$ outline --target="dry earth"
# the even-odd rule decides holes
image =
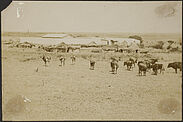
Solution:
[[[96,64],[95,70],[89,70],[89,61],[82,58],[77,58],[75,65],[70,65],[71,62],[69,58],[66,59],[66,64],[63,68],[59,66],[60,62],[54,53],[49,55],[53,56],[49,66],[45,67],[40,57],[44,53],[35,49],[27,49],[9,48],[3,45],[2,54],[2,84],[3,94],[2,98],[3,106],[3,120],[56,120],[181,120],[182,116],[182,74],[180,71],[176,75],[173,69],[166,69],[164,74],[153,75],[149,72],[146,76],[137,76],[138,68],[136,67],[131,71],[127,71],[122,62],[119,63],[120,67],[117,74],[110,74],[109,72],[110,68],[109,61],[97,61]],[[164,63],[165,65],[172,60],[181,60],[181,53],[177,54],[157,54],[170,60]],[[31,101],[24,102],[21,95],[25,96]],[[35,71],[38,67],[38,72]]]

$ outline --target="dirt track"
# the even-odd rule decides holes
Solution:
[[[71,65],[71,60],[67,58],[65,67],[59,67],[60,61],[54,57],[49,66],[45,67],[41,59],[37,58],[27,61],[22,61],[26,56],[39,57],[37,53],[28,49],[28,50],[4,48],[2,56],[2,75],[3,97],[3,120],[78,120],[82,119],[97,120],[172,120],[181,120],[182,116],[182,87],[181,89],[182,81],[182,76],[180,71],[176,75],[173,69],[166,69],[165,74],[152,75],[148,72],[146,76],[137,77],[138,69],[136,66],[133,71],[127,71],[123,64],[119,63],[120,67],[116,75],[109,73],[110,67],[109,62],[97,61],[95,71],[89,70],[89,62],[81,58],[77,58],[75,65]],[[12,99],[15,101],[22,98],[16,97],[19,95],[23,95],[32,101],[30,102],[8,102]],[[175,110],[174,113],[169,114],[167,108]],[[12,111],[17,108],[16,112]],[[159,103],[163,100],[163,104]],[[38,72],[35,71],[38,67]],[[22,108],[20,111],[18,107]],[[179,54],[178,60],[181,54]]]

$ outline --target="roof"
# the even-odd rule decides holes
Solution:
[[[67,34],[47,34],[43,36],[41,37],[43,38],[62,38],[67,36]]]
[[[93,41],[88,44],[90,46],[96,46],[97,44]]]
[[[136,49],[134,50],[139,49],[139,46],[137,44],[133,43],[129,46],[129,49]]]

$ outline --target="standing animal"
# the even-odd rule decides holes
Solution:
[[[175,69],[175,73],[177,73],[177,69],[181,69],[179,70],[182,71],[182,62],[172,62],[174,63],[169,63],[167,67],[167,68],[171,68],[170,67],[174,69]]]
[[[136,59],[132,57],[128,59],[130,60],[128,61],[131,61],[135,68],[135,63],[137,63],[137,59]]]
[[[147,69],[147,65],[143,62],[138,62],[139,72],[139,76],[142,76],[143,73],[145,77],[146,75]]]
[[[112,72],[113,74],[117,74],[117,71],[119,67],[118,62],[118,61],[113,60],[111,63]]]
[[[94,70],[95,62],[94,60],[90,60],[90,70]]]
[[[148,60],[144,60],[142,61],[138,61],[138,63],[142,63],[146,64],[147,70],[148,71],[152,70],[151,69],[151,65],[152,65],[150,61]]]
[[[48,61],[49,63],[51,59],[52,58],[48,56],[47,58],[44,54],[42,57],[41,57],[45,64],[45,67]]]
[[[154,58],[152,58],[148,60],[151,64],[156,64],[154,63],[158,62],[158,59]]]
[[[130,60],[124,62],[124,66],[127,66],[127,70],[128,70],[132,69],[132,61],[128,61]]]
[[[158,70],[160,70],[160,73],[163,73],[161,72],[165,70],[163,66],[163,64],[157,63],[153,64],[152,63],[151,67],[153,70],[156,76],[158,72]]]
[[[76,60],[76,57],[75,56],[71,56],[71,63],[74,64]]]
[[[118,62],[119,61],[115,58],[113,57],[109,58],[112,60],[110,61],[111,67],[111,73],[113,69],[112,69],[114,62]]]
[[[66,58],[62,56],[59,58],[59,59],[61,63],[60,67],[61,66],[65,66],[65,62]]]

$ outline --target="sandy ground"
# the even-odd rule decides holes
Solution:
[[[96,62],[95,70],[89,70],[89,61],[85,60],[81,58],[77,58],[76,63],[72,66],[70,59],[66,59],[66,64],[63,68],[59,66],[60,62],[56,56],[51,55],[53,59],[47,67],[44,66],[43,62],[39,57],[43,52],[37,52],[33,49],[23,49],[3,47],[2,60],[2,66],[3,112],[3,120],[55,120],[181,120],[182,116],[182,76],[180,71],[176,75],[173,69],[166,69],[165,74],[151,75],[151,73],[147,73],[147,76],[137,76],[138,68],[136,67],[131,71],[127,71],[122,62],[118,62],[120,66],[117,74],[109,74],[110,66],[109,62],[101,61]],[[20,95],[26,96],[31,101],[24,102]],[[177,59],[180,59],[180,54],[178,54]],[[23,60],[31,57],[31,60]],[[173,58],[168,56],[170,60]],[[35,71],[38,67],[38,72]]]

